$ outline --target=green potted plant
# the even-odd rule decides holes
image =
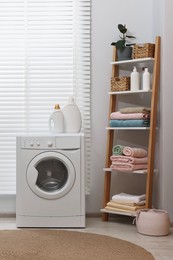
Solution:
[[[134,45],[134,43],[130,43],[129,44],[128,39],[136,38],[133,36],[127,35],[127,30],[126,25],[120,24],[118,24],[118,30],[123,34],[119,36],[120,38],[121,39],[116,42],[112,42],[111,45],[115,46],[117,49],[117,56],[118,60],[124,60],[131,59],[132,53],[132,47],[130,46]]]

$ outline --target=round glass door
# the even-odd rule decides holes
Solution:
[[[43,198],[49,199],[53,199],[61,197],[65,195],[72,187],[74,183],[75,179],[75,172],[74,167],[69,159],[65,156],[59,153],[53,152],[48,152],[37,155],[31,162],[28,167],[27,172],[27,178],[28,184],[32,191],[39,196]]]
[[[35,167],[38,172],[38,174],[36,184],[40,189],[44,191],[49,192],[55,191],[60,189],[66,184],[68,177],[68,169],[64,163],[59,160],[52,158],[48,158],[50,159],[44,159],[38,163]]]

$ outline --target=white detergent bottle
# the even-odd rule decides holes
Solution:
[[[132,73],[131,72],[130,83],[130,87],[131,91],[135,91],[139,90],[140,86],[140,80],[139,73],[136,68],[135,66]]]
[[[59,104],[56,104],[54,108],[54,110],[50,116],[49,121],[49,128],[51,132],[56,133],[63,133],[64,129],[64,119],[63,114],[60,108]]]
[[[146,91],[150,90],[150,74],[148,70],[148,68],[145,68],[143,75],[143,90],[147,90]]]
[[[67,105],[62,109],[63,114],[64,118],[64,131],[67,133],[76,133],[80,132],[82,123],[82,120],[80,111],[78,107],[74,101],[74,99],[73,97],[69,97]]]

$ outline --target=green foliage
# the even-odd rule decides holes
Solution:
[[[119,36],[121,40],[119,40],[116,42],[112,42],[111,45],[113,45],[118,49],[124,48],[126,46],[130,46],[135,44],[133,43],[128,43],[127,45],[127,41],[126,37],[127,38],[131,39],[136,37],[125,34],[127,33],[127,30],[126,25],[118,24],[118,30],[123,34]]]

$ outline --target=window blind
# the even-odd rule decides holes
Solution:
[[[82,129],[85,134],[86,176],[86,193],[89,194],[90,172],[90,147],[91,143],[90,128],[90,19],[90,0],[5,0],[0,2],[0,111],[0,194],[15,194],[16,178],[16,135],[24,133],[43,134],[48,132],[48,120],[53,108],[55,104],[59,103],[62,108],[66,104],[69,96],[73,95],[82,115]]]

